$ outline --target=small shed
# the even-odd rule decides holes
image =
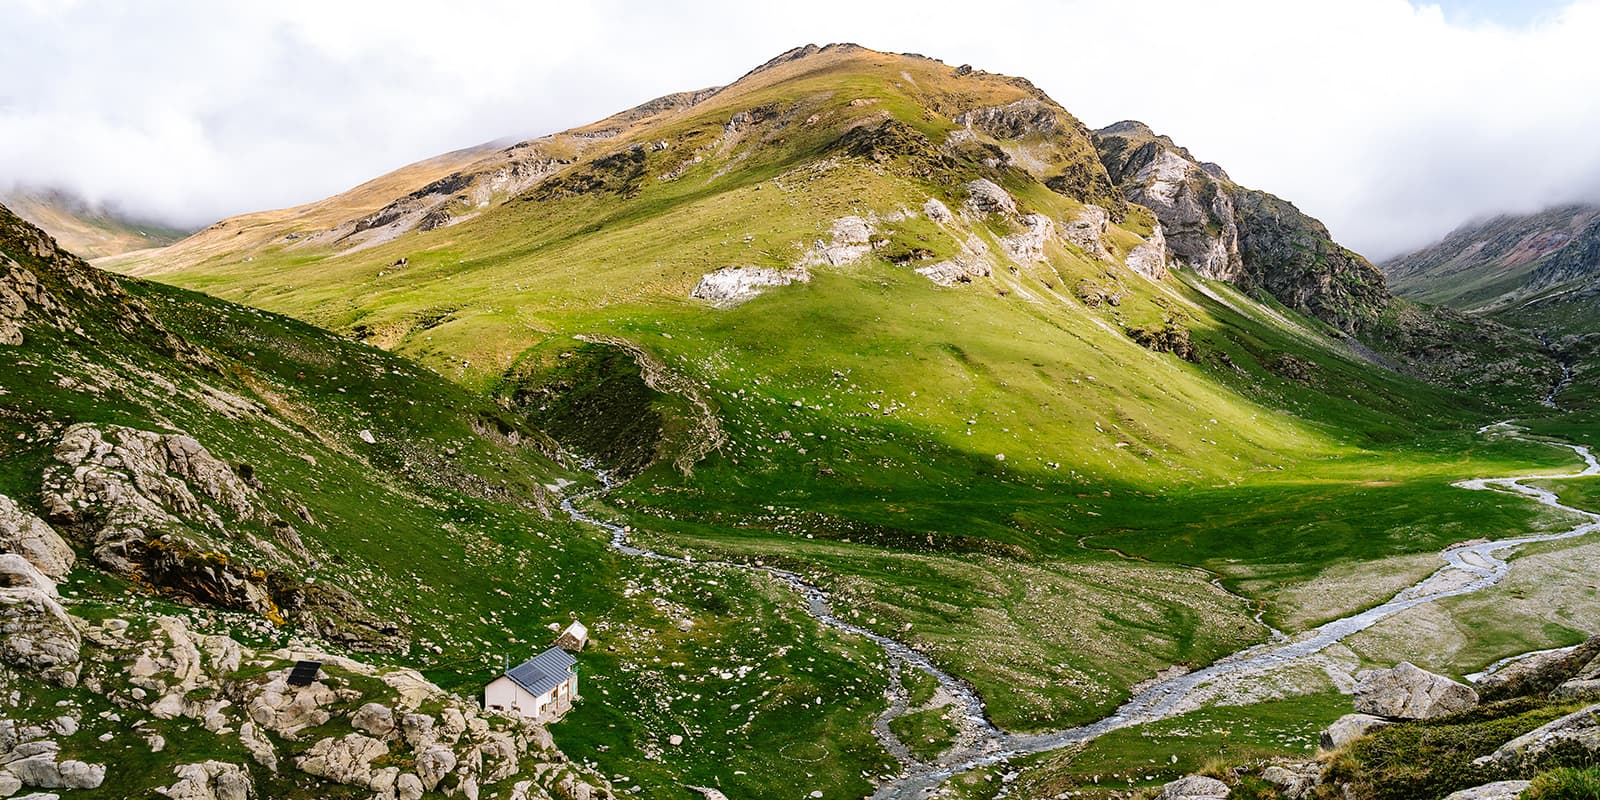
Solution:
[[[484,688],[484,704],[486,709],[522,716],[543,722],[555,719],[564,714],[578,696],[577,688],[576,657],[558,647],[552,647],[542,653],[509,669]]]
[[[586,645],[588,638],[588,631],[586,626],[580,621],[575,620],[564,629],[553,643],[558,647],[573,651],[581,651]]]

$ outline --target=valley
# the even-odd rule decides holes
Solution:
[[[54,631],[50,653],[11,654],[0,680],[17,695],[18,745],[103,769],[79,797],[173,796],[175,779],[253,787],[243,796],[404,798],[1129,797],[1203,770],[1255,787],[1267,763],[1305,769],[1320,732],[1348,710],[1361,673],[1405,662],[1460,678],[1524,653],[1574,647],[1598,633],[1596,503],[1593,335],[1428,294],[1397,296],[1381,271],[1288,201],[1246,186],[1140,122],[1092,130],[1027,80],[847,44],[791,49],[727,85],[669,95],[572,131],[448,152],[308,205],[229,218],[174,243],[85,261],[9,212],[0,212],[0,501],[0,543],[47,530],[76,561],[17,569],[8,637]],[[588,625],[579,703],[561,720],[535,724],[475,710],[480,688],[575,620]],[[331,665],[320,707],[265,712],[293,662],[313,656]],[[1290,800],[1324,799],[1368,779],[1360,749],[1337,747],[1324,761],[1346,771]],[[431,732],[375,724],[372,703]],[[1518,710],[1522,734],[1559,705]]]

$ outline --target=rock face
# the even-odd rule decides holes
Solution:
[[[47,679],[66,685],[74,685],[77,679],[81,645],[81,637],[59,601],[54,583],[27,560],[16,554],[0,555],[0,660],[15,667],[36,672]]]
[[[1161,280],[1167,278],[1170,274],[1168,270],[1169,253],[1163,229],[1158,222],[1147,240],[1131,250],[1125,260],[1127,266],[1152,280]]]
[[[1391,669],[1362,671],[1356,675],[1355,706],[1357,712],[1395,719],[1427,719],[1466,710],[1478,705],[1478,695],[1471,687],[1421,669],[1406,661]]]
[[[1600,703],[1583,709],[1556,720],[1508,742],[1489,755],[1476,760],[1476,764],[1510,768],[1521,765],[1536,766],[1547,752],[1554,750],[1580,749],[1588,752],[1591,758],[1600,754]]]
[[[9,497],[0,494],[0,553],[15,553],[26,559],[45,575],[56,580],[65,576],[75,562],[75,556],[69,545],[44,521],[22,509]]]
[[[976,179],[966,184],[968,195],[963,207],[968,213],[979,216],[990,214],[999,214],[1014,215],[1017,211],[1015,200],[1001,187],[987,179]]]
[[[1165,784],[1157,796],[1157,800],[1222,800],[1230,795],[1230,788],[1220,780],[1201,776],[1188,776]]]
[[[1320,734],[1320,745],[1323,750],[1336,750],[1365,735],[1373,729],[1391,724],[1389,720],[1367,714],[1349,714],[1338,719]]]
[[[1284,200],[1236,185],[1217,165],[1199,162],[1186,150],[1139,122],[1121,122],[1096,132],[1097,149],[1105,169],[1130,200],[1150,208],[1158,218],[1173,256],[1206,277],[1266,291],[1285,304],[1352,333],[1377,316],[1388,304],[1389,296],[1382,273],[1360,256],[1334,243],[1325,227]]]

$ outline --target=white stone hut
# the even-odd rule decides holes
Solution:
[[[585,647],[588,640],[588,628],[580,621],[573,621],[560,634],[555,641],[555,645],[564,649],[574,651],[580,651]]]
[[[484,692],[485,709],[523,716],[541,722],[553,721],[566,713],[578,695],[577,688],[576,659],[569,653],[558,647],[553,647],[540,654],[511,668],[486,686]]]

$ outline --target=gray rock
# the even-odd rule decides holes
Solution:
[[[433,791],[445,777],[456,768],[458,760],[454,752],[447,747],[440,745],[434,745],[416,755],[416,765],[417,773],[426,791]]]
[[[1230,788],[1220,780],[1201,776],[1188,776],[1165,784],[1157,796],[1157,800],[1222,800],[1230,794]]]
[[[395,716],[391,709],[379,703],[369,702],[360,707],[351,717],[351,725],[357,730],[379,738],[387,738],[396,728]]]
[[[968,212],[980,215],[997,213],[1008,214],[1015,214],[1017,209],[1014,199],[1001,187],[989,180],[980,178],[965,184],[969,194],[964,206]]]
[[[159,787],[155,790],[174,800],[249,800],[257,795],[248,770],[238,765],[212,760],[201,763],[180,765],[173,769],[179,780],[169,787]]]
[[[403,773],[398,776],[395,785],[396,800],[421,800],[425,791],[422,781],[418,776],[410,773]]]
[[[945,223],[953,220],[953,214],[945,204],[936,198],[929,198],[924,204],[922,208],[923,214],[936,223]]]
[[[307,752],[296,759],[296,765],[304,772],[342,784],[373,788],[375,775],[370,764],[373,760],[388,753],[389,749],[383,742],[358,733],[352,733],[340,738],[324,738],[315,743]]]
[[[1289,764],[1276,764],[1266,767],[1261,774],[1262,779],[1278,788],[1283,795],[1291,800],[1303,800],[1320,784],[1321,766],[1315,761]]]
[[[1512,780],[1491,783],[1467,789],[1457,791],[1446,796],[1444,800],[1516,800],[1525,789],[1530,785],[1530,781],[1522,780]]]
[[[13,795],[22,788],[22,782],[16,775],[8,771],[0,770],[0,797],[9,797]]]
[[[810,274],[803,266],[781,270],[769,267],[747,266],[729,266],[704,275],[689,294],[693,298],[704,300],[719,308],[733,307],[758,295],[766,288],[786,286],[792,283],[804,283],[810,281]]]
[[[1541,653],[1514,661],[1476,681],[1474,687],[1485,701],[1550,692],[1562,684],[1577,677],[1586,665],[1600,657],[1600,635],[1576,646]]]
[[[1109,213],[1099,205],[1086,204],[1078,215],[1061,226],[1061,234],[1064,239],[1082,249],[1092,257],[1101,260],[1109,260],[1111,255],[1104,241],[1109,229]]]
[[[75,561],[75,556],[71,548],[59,534],[41,519],[22,509],[9,497],[0,494],[0,553],[14,553],[34,564],[40,572],[56,581],[67,575]]]
[[[1534,764],[1547,751],[1554,747],[1574,744],[1596,754],[1600,754],[1600,704],[1595,704],[1556,720],[1508,742],[1489,755],[1475,760],[1475,764],[1510,768],[1522,764]]]
[[[0,660],[19,668],[33,671],[50,680],[69,686],[76,684],[81,646],[81,636],[56,598],[54,584],[32,564],[18,555],[0,556]]]
[[[106,766],[74,760],[56,761],[58,748],[54,742],[45,742],[49,747],[45,750],[11,762],[4,768],[16,776],[24,786],[43,788],[95,789],[99,787],[105,778]],[[31,748],[29,752],[40,748]]]
[[[1560,685],[1550,694],[1553,699],[1581,699],[1600,698],[1600,680],[1570,680]]]
[[[1478,703],[1477,693],[1469,686],[1421,669],[1406,661],[1391,669],[1363,671],[1357,674],[1354,703],[1357,712],[1396,719],[1426,719],[1442,716],[1475,707]]]
[[[1328,751],[1340,749],[1376,728],[1392,724],[1389,720],[1367,714],[1348,714],[1331,723],[1321,734],[1320,739],[1321,748]]]

